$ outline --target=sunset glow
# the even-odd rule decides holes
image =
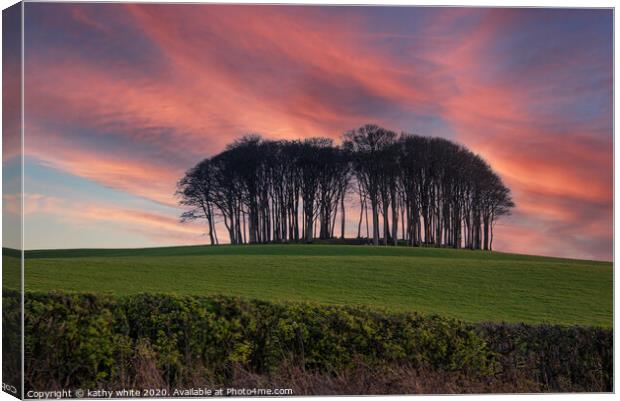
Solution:
[[[206,243],[203,226],[179,223],[180,208],[174,195],[176,182],[188,168],[243,135],[254,132],[271,139],[325,136],[340,141],[343,133],[368,122],[424,136],[440,136],[462,144],[483,157],[511,188],[516,206],[512,215],[499,221],[494,250],[604,260],[612,259],[613,164],[612,57],[613,11],[607,10],[278,6],[75,4],[25,4],[25,211],[26,248],[131,247]],[[351,236],[357,223],[354,212],[349,223]]]

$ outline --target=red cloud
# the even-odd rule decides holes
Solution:
[[[143,66],[113,56],[103,61],[85,56],[93,49],[58,48],[52,64],[44,54],[26,53],[27,153],[54,167],[127,192],[167,204],[174,204],[174,185],[184,169],[243,134],[255,131],[274,138],[326,135],[338,138],[343,131],[369,121],[394,127],[393,117],[429,116],[443,120],[459,141],[484,156],[513,189],[518,213],[501,227],[496,248],[523,252],[610,258],[612,250],[580,241],[577,234],[589,233],[597,241],[611,238],[611,118],[586,121],[571,120],[570,110],[560,114],[546,110],[550,105],[560,109],[568,100],[577,99],[589,85],[570,83],[565,71],[579,63],[590,63],[587,53],[550,54],[519,77],[497,72],[496,65],[510,54],[489,52],[527,21],[521,10],[446,9],[425,21],[415,36],[367,29],[373,23],[358,9],[351,9],[344,20],[321,8],[160,5],[115,5],[118,14],[148,41],[153,56]],[[88,33],[105,35],[108,44],[132,40],[125,32],[109,30],[90,6],[70,5],[72,22]],[[565,244],[544,233],[551,228],[567,232]],[[382,45],[386,39],[399,41],[399,54]],[[542,83],[530,80],[536,77],[549,77]],[[566,243],[579,249],[568,252]],[[464,20],[474,20],[461,29]],[[419,134],[444,134],[436,131]]]

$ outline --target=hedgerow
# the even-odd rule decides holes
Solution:
[[[503,375],[512,374],[519,371],[528,371],[530,379],[549,389],[570,389],[570,391],[613,391],[613,332],[608,329],[594,327],[484,323],[473,327],[497,354]]]
[[[357,366],[405,366],[426,371],[453,372],[472,378],[494,378],[498,380],[510,380],[523,373],[542,391],[581,389],[593,391],[611,391],[612,334],[610,330],[590,328],[565,328],[554,326],[471,325],[453,319],[412,313],[390,314],[359,307],[331,306],[302,303],[275,303],[218,296],[200,297],[145,294],[123,297],[101,295],[53,293],[46,294],[28,293],[25,300],[26,388],[56,388],[79,387],[118,388],[135,386],[153,376],[167,387],[180,387],[199,380],[229,384],[234,378],[235,369],[269,376],[278,375],[283,365],[300,367],[302,371],[328,374],[349,371]]]

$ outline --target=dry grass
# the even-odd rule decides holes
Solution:
[[[300,364],[284,362],[277,371],[267,374],[258,374],[247,370],[240,366],[231,366],[231,376],[225,380],[215,380],[208,375],[208,369],[196,367],[191,374],[179,381],[178,389],[206,387],[211,388],[232,388],[293,389],[293,395],[385,395],[412,394],[471,394],[504,393],[574,392],[580,390],[570,387],[546,388],[522,371],[507,372],[494,376],[484,376],[468,375],[461,372],[449,372],[434,370],[430,368],[417,368],[410,365],[394,364],[379,366],[372,366],[359,362],[344,370],[330,373],[307,371]],[[149,352],[146,348],[135,361],[136,375],[123,381],[133,388],[163,388],[173,392],[163,374],[148,357]]]

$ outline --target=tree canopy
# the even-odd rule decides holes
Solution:
[[[365,125],[344,134],[342,144],[337,146],[328,138],[311,138],[300,140],[265,140],[255,135],[246,136],[229,144],[223,152],[203,160],[187,171],[178,183],[177,194],[180,204],[187,209],[181,216],[182,221],[201,219],[206,221],[210,244],[218,244],[216,225],[223,222],[231,244],[311,241],[345,236],[346,213],[358,209],[357,238],[366,238],[375,245],[404,243],[413,246],[427,245],[492,250],[493,228],[498,219],[509,214],[514,205],[509,191],[500,178],[482,158],[462,146],[445,139],[394,132],[375,125]]]

